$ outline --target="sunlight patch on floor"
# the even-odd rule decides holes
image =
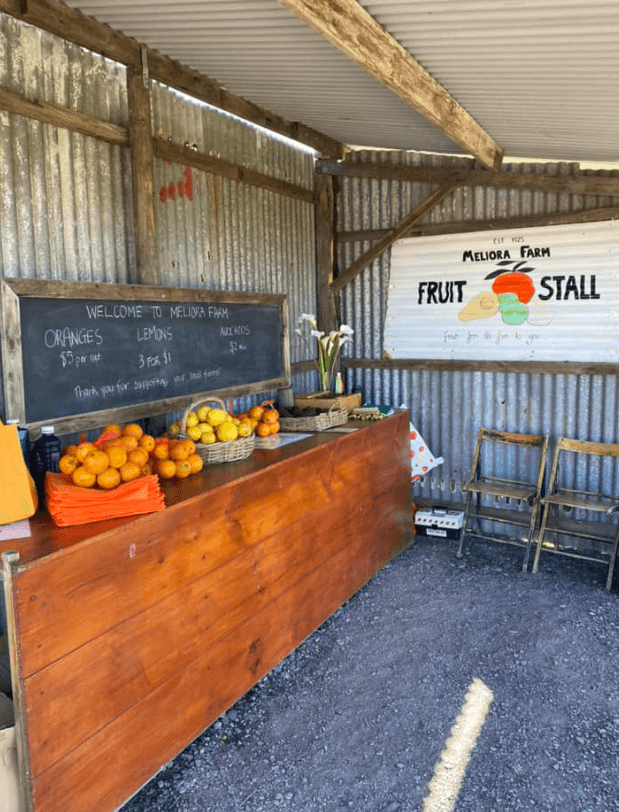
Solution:
[[[468,689],[462,709],[455,722],[428,787],[429,792],[424,801],[422,812],[451,812],[455,804],[470,757],[490,707],[493,697],[492,691],[479,679],[474,679]]]

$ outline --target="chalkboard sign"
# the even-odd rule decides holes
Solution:
[[[2,282],[3,333],[2,347],[6,413],[33,427],[52,422],[60,434],[123,419],[135,419],[151,414],[179,410],[202,395],[238,396],[290,385],[286,300],[284,296],[184,289],[7,279]]]

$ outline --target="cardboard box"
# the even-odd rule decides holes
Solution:
[[[463,524],[464,512],[437,508],[417,511],[415,515],[415,526],[417,535],[422,536],[441,538],[449,540],[455,540],[459,539]]]

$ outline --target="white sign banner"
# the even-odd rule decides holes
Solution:
[[[400,240],[393,245],[384,343],[385,357],[416,359],[491,360],[534,360],[619,363],[619,220],[600,223],[480,232]]]

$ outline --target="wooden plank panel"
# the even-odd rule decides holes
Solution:
[[[335,503],[348,488],[354,488],[360,475],[357,465],[361,459],[367,471],[383,466],[384,449],[401,440],[406,419],[402,414],[351,435],[338,437],[325,445],[312,448],[270,467],[268,481],[260,471],[217,488],[216,511],[212,503],[213,494],[200,492],[200,478],[193,480],[198,495],[163,511],[117,527],[60,552],[51,559],[34,562],[20,576],[15,586],[23,654],[22,677],[28,676],[193,580],[221,565],[243,549],[258,542],[269,528],[288,525],[294,518],[317,512],[329,520],[323,505],[329,495]],[[88,611],[75,612],[75,605],[84,606],[87,600]],[[159,560],[168,562],[166,569],[155,566]],[[286,501],[280,498],[279,490],[287,492]],[[145,577],[148,581],[148,593],[142,588]],[[113,573],[115,578],[102,577],[102,573]]]
[[[203,653],[190,667],[179,672],[109,725],[88,739],[34,781],[34,809],[46,812],[66,812],[67,798],[71,798],[71,812],[107,812],[114,809],[257,682],[316,628],[376,572],[399,547],[388,533],[374,539],[360,532],[336,557],[310,573],[259,612],[248,618],[237,631]]]
[[[264,531],[264,540],[242,551],[208,574],[183,586],[158,603],[94,639],[27,679],[23,689],[27,698],[32,773],[40,773],[97,730],[105,726],[178,670],[190,668],[202,652],[230,633],[234,634],[248,616],[256,614],[310,571],[337,557],[343,548],[356,544],[359,534],[375,538],[406,538],[405,512],[410,496],[410,485],[399,465],[380,468],[379,481],[370,477],[340,494],[335,505],[327,496],[324,510],[314,511],[285,526]],[[167,562],[154,565],[152,575],[157,590],[161,577]],[[151,589],[145,574],[143,590]]]

